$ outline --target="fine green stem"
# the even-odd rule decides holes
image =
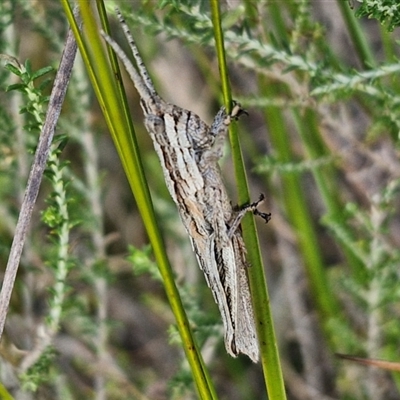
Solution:
[[[266,284],[266,280],[253,215],[247,215],[242,221],[243,234],[247,250],[247,257],[252,268],[249,268],[249,279],[251,288],[261,355],[261,361],[268,394],[271,399],[286,399],[284,384],[274,329],[272,314]],[[225,106],[229,109],[231,102],[231,94],[226,63],[223,34],[221,23],[220,6],[218,0],[210,0],[214,33],[215,42],[219,63]],[[242,154],[236,125],[230,125],[230,139],[236,179],[240,202],[249,203],[249,192]]]
[[[344,20],[347,26],[348,31],[350,35],[360,61],[365,69],[367,69],[376,66],[376,62],[371,50],[368,44],[366,37],[361,28],[359,22],[354,15],[354,12],[350,9],[349,2],[341,0],[337,0],[337,4],[340,10]]]
[[[282,201],[287,217],[295,229],[298,242],[310,280],[310,284],[314,298],[318,305],[318,309],[325,319],[329,319],[335,312],[336,308],[329,293],[328,286],[325,275],[322,258],[320,253],[317,239],[312,221],[300,183],[297,175],[293,174],[283,175],[281,188],[282,192]],[[290,143],[289,134],[280,109],[276,107],[266,107],[265,112],[267,124],[268,124],[272,142],[280,163],[289,163],[293,158]],[[263,82],[263,95],[272,97],[276,95],[273,85],[267,82]]]
[[[111,69],[102,42],[99,29],[96,23],[90,3],[81,0],[79,4],[86,38],[85,42],[69,10],[68,1],[62,1],[70,23],[74,28],[74,32],[77,37],[77,41],[87,68],[97,97],[99,101],[136,201],[150,240],[156,261],[159,267],[168,299],[172,310],[175,316],[178,328],[199,395],[203,399],[217,399],[212,382],[195,341],[178,292],[174,281],[172,269],[166,254],[165,246],[158,226],[145,176],[141,162],[132,124],[129,115],[129,111],[122,86],[117,87],[114,78],[118,75],[118,82],[122,82],[116,62],[112,57],[112,71]],[[107,29],[105,9],[100,0],[98,6],[103,24],[103,29]]]

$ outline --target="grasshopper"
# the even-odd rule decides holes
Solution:
[[[178,208],[181,219],[190,238],[195,254],[221,314],[225,332],[224,339],[227,352],[234,357],[241,353],[247,354],[255,363],[260,358],[252,304],[247,276],[246,251],[240,228],[240,221],[245,212],[251,211],[269,221],[270,214],[260,213],[257,209],[258,204],[263,200],[263,196],[256,202],[237,211],[233,209],[223,182],[218,163],[222,155],[223,147],[231,121],[237,119],[243,112],[239,104],[235,103],[230,114],[224,107],[220,109],[210,127],[192,112],[166,102],[157,93],[152,82],[128,27],[118,9],[117,15],[131,49],[137,68],[136,69],[118,44],[102,31],[102,35],[123,63],[141,98],[140,102],[145,116],[145,127],[150,135],[162,166],[165,181],[171,196]]]

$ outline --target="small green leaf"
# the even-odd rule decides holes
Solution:
[[[22,73],[21,70],[11,63],[8,63],[3,67],[8,70],[14,74],[18,76],[21,76]]]
[[[54,70],[55,69],[51,66],[48,66],[44,67],[35,72],[31,75],[31,80],[33,81],[38,78]]]
[[[30,77],[32,74],[32,67],[31,63],[29,59],[27,59],[25,63],[25,68],[26,72]]]
[[[9,92],[14,90],[23,91],[25,90],[25,84],[19,83],[15,84],[14,84],[7,86],[6,91]]]

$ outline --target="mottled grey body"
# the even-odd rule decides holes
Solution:
[[[223,145],[231,120],[237,117],[241,110],[239,106],[235,105],[231,114],[227,114],[225,108],[221,107],[210,128],[196,114],[166,102],[156,92],[128,28],[118,10],[118,16],[133,53],[139,73],[116,42],[106,35],[102,34],[124,64],[141,98],[141,104],[145,117],[145,125],[152,139],[161,163],[166,183],[170,193],[177,206],[184,225],[189,235],[198,260],[221,314],[225,331],[225,345],[228,353],[235,357],[240,353],[248,355],[254,362],[258,362],[259,354],[252,306],[246,271],[245,248],[241,234],[237,214],[233,209],[221,177],[218,161],[222,155]]]

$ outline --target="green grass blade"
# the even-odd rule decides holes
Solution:
[[[94,15],[89,2],[85,1],[79,2],[85,37],[80,32],[74,19],[67,0],[63,0],[62,2],[69,21],[73,29],[97,97],[101,106],[136,201],[150,240],[163,280],[167,296],[176,319],[179,332],[181,336],[184,348],[200,398],[205,399],[217,399],[215,391],[190,328],[180,297],[173,278],[173,272],[168,260],[160,231],[158,227],[140,158],[128,107],[122,86],[117,87],[115,76],[119,73],[115,58],[112,62],[114,70],[111,69]],[[98,2],[98,7],[103,23],[103,29],[107,30],[106,18],[103,2]],[[123,81],[119,75],[119,82]]]
[[[369,45],[365,35],[362,30],[359,23],[354,15],[353,11],[350,8],[349,1],[337,0],[337,4],[340,10],[347,27],[357,53],[360,60],[363,66],[367,69],[372,67],[376,65],[376,62]]]
[[[252,267],[249,270],[249,276],[261,353],[261,360],[269,398],[276,400],[281,399],[286,399],[286,396],[274,329],[272,316],[266,284],[266,280],[253,216],[248,214],[243,220],[242,224],[248,259]],[[229,110],[231,106],[231,94],[226,63],[220,9],[218,0],[210,0],[216,47],[219,63],[224,101],[225,106]],[[230,128],[230,140],[234,165],[239,198],[241,204],[249,203],[250,199],[243,159],[236,125],[232,124]]]

